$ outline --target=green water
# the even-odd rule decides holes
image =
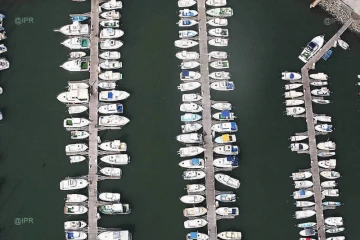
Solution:
[[[45,0],[19,1],[1,0],[0,9],[7,16],[4,25],[9,36],[5,43],[9,51],[4,55],[11,61],[11,69],[0,72],[0,86],[4,88],[4,94],[0,96],[0,107],[4,115],[0,130],[0,230],[2,239],[64,239],[63,222],[67,220],[86,219],[86,215],[79,217],[68,217],[63,214],[65,192],[59,191],[59,182],[67,176],[85,175],[88,170],[86,163],[69,164],[64,152],[65,145],[70,143],[69,134],[62,128],[62,122],[68,115],[64,106],[56,100],[57,94],[64,91],[68,80],[82,80],[88,78],[88,73],[70,73],[59,67],[67,58],[69,50],[59,43],[66,38],[59,33],[54,33],[53,29],[69,23],[69,13],[89,12],[89,3],[74,3],[69,0]],[[326,34],[326,40],[340,28],[337,24],[327,26],[322,22],[329,16],[319,9],[309,9],[309,1],[282,1],[278,0],[241,1],[229,0],[229,6],[234,8],[235,15],[229,20],[230,44],[226,49],[230,54],[230,71],[237,90],[227,93],[213,92],[213,100],[228,100],[234,105],[239,127],[240,167],[229,175],[240,179],[242,185],[236,192],[240,198],[235,205],[240,208],[240,216],[233,220],[218,220],[219,231],[230,230],[242,231],[245,239],[297,239],[299,230],[293,226],[299,222],[291,218],[295,210],[294,201],[290,195],[293,191],[292,182],[288,176],[297,169],[309,167],[309,156],[292,154],[288,148],[290,135],[306,130],[305,120],[284,117],[283,82],[279,79],[282,71],[299,71],[302,65],[297,57],[306,43],[316,35]],[[131,97],[124,102],[125,114],[132,122],[121,131],[103,131],[99,133],[103,140],[120,139],[127,142],[131,163],[123,168],[122,180],[107,180],[99,183],[99,191],[119,191],[122,195],[122,202],[132,204],[132,214],[125,216],[103,216],[99,222],[100,227],[116,227],[131,230],[135,239],[184,239],[187,232],[183,227],[182,209],[186,206],[178,200],[184,193],[185,183],[182,179],[176,152],[181,145],[174,139],[180,132],[180,111],[181,94],[177,89],[180,62],[173,55],[178,51],[172,43],[177,37],[177,1],[124,1],[121,22],[125,34],[122,39],[125,44],[121,49],[124,80],[120,81],[118,88],[130,92]],[[317,70],[324,71],[331,76],[332,105],[314,107],[317,113],[329,113],[334,119],[335,132],[329,137],[338,144],[337,156],[338,170],[344,175],[338,182],[344,206],[335,211],[328,210],[325,215],[344,216],[347,239],[356,239],[360,232],[356,226],[360,195],[357,191],[357,172],[360,166],[359,155],[358,120],[360,116],[356,82],[360,61],[358,55],[360,48],[359,39],[348,31],[343,37],[350,45],[351,51],[335,49],[332,57],[326,62],[318,62]],[[32,17],[34,22],[17,25],[13,22],[19,17]],[[33,223],[14,224],[15,218],[33,218]],[[228,190],[225,186],[217,185],[217,190]]]

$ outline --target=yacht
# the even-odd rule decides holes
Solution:
[[[285,86],[285,90],[291,90],[299,88],[303,86],[303,84],[299,84],[301,83],[297,84],[286,84]]]
[[[334,181],[325,181],[321,183],[321,187],[324,188],[332,188],[337,186],[337,183]]]
[[[99,88],[109,90],[114,90],[116,86],[116,83],[112,82],[99,82],[98,85]]]
[[[207,0],[206,3],[206,5],[214,7],[217,7],[226,6],[227,2],[227,0]]]
[[[120,21],[118,20],[101,20],[100,18],[100,26],[104,27],[105,28],[118,28],[120,25]]]
[[[71,229],[72,230],[76,230],[85,228],[87,226],[86,222],[82,221],[67,221],[65,222],[64,223],[64,229],[67,230]]]
[[[286,91],[284,95],[285,97],[286,98],[296,98],[300,97],[304,95],[302,92],[292,91],[287,91],[287,93]]]
[[[179,0],[178,3],[178,7],[182,8],[186,7],[190,7],[196,4],[197,2],[194,0]]]
[[[229,7],[225,7],[223,8],[214,8],[206,11],[206,14],[213,17],[231,17],[233,14],[233,9]]]
[[[201,171],[192,171],[188,170],[190,171],[184,171],[183,174],[183,179],[186,180],[196,180],[205,178],[206,175],[205,172]]]
[[[104,214],[114,215],[123,214],[127,214],[131,213],[130,205],[129,204],[115,203],[116,204],[111,204],[103,205],[99,207],[99,211]]]
[[[213,51],[208,54],[209,58],[222,59],[227,59],[227,52],[223,51]]]
[[[73,153],[86,151],[88,148],[89,147],[85,144],[68,144],[70,145],[66,145],[65,149],[66,153]]]
[[[199,105],[195,103],[184,103],[180,105],[180,110],[181,112],[196,113],[203,111],[203,110],[202,106]]]
[[[220,239],[227,240],[241,240],[242,236],[241,232],[227,231],[223,232],[221,232],[217,235]]]
[[[314,116],[314,120],[316,121],[325,122],[331,122],[331,119],[333,119],[329,116],[319,115],[321,116]]]
[[[86,131],[71,131],[71,139],[85,139],[89,137],[90,135],[90,133]]]
[[[323,190],[322,193],[323,196],[332,197],[338,197],[339,195],[339,190],[337,189],[325,189],[327,190]]]
[[[84,179],[65,179],[60,182],[60,190],[75,190],[84,188],[88,186],[88,181],[87,181]]]
[[[317,143],[317,148],[321,150],[327,150],[331,151],[332,150],[336,150],[336,146],[335,142],[329,141],[325,142],[322,142],[318,144]]]
[[[324,81],[312,81],[311,80],[310,85],[315,86],[327,86],[328,84],[328,82]]]
[[[214,159],[213,163],[215,167],[224,168],[233,168],[238,167],[239,163],[238,164],[239,160],[237,156],[225,156],[227,157],[219,158]]]
[[[90,67],[90,62],[87,60],[75,59],[77,60],[71,60],[66,62],[59,66],[66,70],[71,71],[89,71]]]
[[[296,106],[304,104],[305,101],[304,100],[296,99],[292,99],[290,100],[286,100],[285,103],[286,106]],[[292,114],[290,110],[290,115],[294,115],[296,114]],[[296,112],[299,112],[295,109],[297,108],[294,108]]]
[[[82,24],[78,21],[74,21],[72,24],[66,25],[55,31],[58,31],[64,34],[64,35],[73,36],[88,35],[90,32],[89,25],[87,24]]]
[[[202,127],[203,126],[199,123],[187,123],[183,125],[181,125],[182,133],[186,133],[195,132],[201,129]]]
[[[100,16],[103,18],[110,20],[115,20],[120,19],[121,16],[119,12],[114,10],[110,11],[100,13]]]
[[[207,24],[209,24],[209,25],[217,27],[222,26],[227,26],[228,24],[228,20],[224,18],[215,18],[213,19],[212,19],[208,21],[207,20]]]
[[[178,153],[180,156],[181,157],[189,157],[198,155],[204,152],[206,150],[202,147],[198,147],[193,146],[189,147],[184,147],[179,149]]]
[[[203,192],[206,189],[204,185],[200,184],[188,184],[187,186],[186,184],[186,189],[188,194],[199,193]]]
[[[340,177],[341,176],[339,172],[333,171],[324,171],[320,172],[320,175],[325,178],[330,179],[336,179]]]
[[[181,39],[179,40],[175,40],[174,45],[179,48],[184,48],[184,49],[193,47],[198,45],[199,43],[196,41],[185,39]]]
[[[84,206],[78,205],[65,205],[64,209],[64,213],[70,215],[76,215],[85,214],[88,210],[88,208]]]
[[[286,115],[288,116],[292,116],[301,114],[305,112],[305,108],[303,107],[289,107],[287,108],[286,109]]]
[[[57,97],[57,98],[60,102],[67,103],[72,103],[76,104],[81,103],[88,103],[89,101],[89,94],[87,89],[79,89],[77,90],[71,90],[67,92],[60,93]]]
[[[86,106],[71,106],[67,108],[69,109],[68,110],[69,114],[78,114],[84,112],[88,110],[88,107]]]
[[[295,172],[294,174],[293,172],[291,177],[294,181],[297,180],[301,180],[309,178],[313,175],[312,174],[311,172]]]
[[[232,107],[231,103],[223,102],[218,102],[220,103],[216,103],[211,106],[213,108],[217,110],[223,111],[224,110],[231,110],[232,108]]]
[[[182,10],[180,10],[179,13],[179,17],[181,18],[185,18],[194,17],[198,15],[198,12],[196,10],[184,9]]]
[[[319,167],[324,168],[330,169],[334,169],[336,166],[336,159],[330,159],[328,160],[323,160],[318,162]]]
[[[198,219],[194,219],[188,220],[184,222],[184,227],[188,229],[195,228],[199,228],[203,227],[207,225],[207,221],[204,219],[200,218]]]
[[[181,66],[181,69],[192,69],[200,66],[200,63],[197,61],[185,61],[183,62],[182,62],[180,66]]]
[[[211,62],[210,65],[211,67],[217,69],[224,69],[229,68],[229,61],[227,60],[217,60],[219,61]]]
[[[235,134],[224,134],[214,139],[215,143],[218,143],[223,144],[236,142],[236,138]]]
[[[235,202],[236,200],[236,196],[237,195],[233,194],[229,193],[231,194],[221,194],[216,196],[216,200],[222,202]]]
[[[120,200],[120,193],[104,192],[99,194],[99,199],[103,201],[112,202],[119,202]]]
[[[101,67],[103,69],[117,69],[122,68],[122,62],[114,60],[106,60],[103,62],[99,63],[99,67]]]
[[[84,161],[86,158],[83,156],[81,156],[77,155],[79,156],[73,155],[75,156],[69,156],[70,163],[76,163]]]
[[[107,40],[101,40],[100,43],[100,49],[104,50],[113,49],[117,49],[121,47],[122,45],[123,47],[123,42],[119,40],[105,39]]]
[[[233,81],[229,81],[225,80],[225,81],[214,82],[210,84],[211,89],[221,91],[230,91],[235,89],[235,86]]]
[[[330,132],[334,131],[332,129],[332,125],[324,124],[320,124],[322,125],[317,125],[315,126],[315,130],[319,132]]]
[[[115,115],[111,115],[109,116],[100,116],[99,119],[98,123],[100,127],[101,126],[110,127],[123,126],[130,122],[131,121],[127,118],[123,116]]]
[[[190,81],[197,80],[201,78],[201,74],[198,72],[186,70],[183,70],[180,74],[180,80],[185,81]]]
[[[99,146],[99,148],[105,151],[118,152],[126,151],[127,149],[127,144],[118,140],[113,140],[115,141],[110,141],[101,143]]]
[[[78,203],[86,201],[88,199],[85,195],[77,194],[67,194],[65,201],[67,203]]]
[[[215,80],[229,80],[230,78],[230,74],[231,73],[222,71],[220,72],[213,72],[208,76],[211,78]]]
[[[229,176],[224,174],[218,173],[219,174],[215,174],[215,179],[219,182],[223,184],[232,188],[238,189],[240,187],[240,183],[239,180],[233,178]]]
[[[180,201],[187,204],[195,204],[203,202],[205,199],[205,197],[201,195],[185,195],[180,198]]]
[[[282,80],[300,80],[302,78],[300,73],[292,72],[282,72]]]
[[[82,118],[66,118],[63,123],[63,126],[66,128],[79,128],[84,127],[90,124],[90,121],[88,119]]]
[[[328,88],[324,87],[323,87],[319,89],[315,89],[311,91],[311,95],[312,94],[316,96],[330,96],[330,90]]]
[[[181,134],[176,137],[176,138],[179,142],[186,143],[202,143],[203,141],[202,134],[192,133],[189,133],[185,134]]]
[[[197,52],[190,52],[186,51],[176,52],[176,57],[181,60],[194,60],[199,59],[199,53]]]
[[[228,133],[237,132],[238,128],[235,122],[226,122],[222,123],[219,123],[212,125],[211,130],[220,133]]]
[[[314,222],[305,222],[307,223],[303,223],[297,224],[297,227],[302,228],[308,228],[316,226],[316,223]]]
[[[343,224],[343,218],[341,217],[330,217],[325,219],[325,224],[331,226],[342,226]]]
[[[300,231],[299,233],[300,235],[305,237],[312,236],[316,235],[316,231],[314,229],[310,228],[306,228],[306,229]]]
[[[118,177],[120,178],[122,174],[122,172],[120,168],[105,167],[101,169],[100,168],[100,172],[105,175],[107,176],[114,177]]]
[[[335,152],[325,151],[319,150],[317,153],[318,156],[321,157],[330,157],[335,155],[336,154]]]
[[[317,80],[325,81],[328,80],[328,75],[324,73],[318,73],[314,74],[310,74],[310,76],[309,74],[310,78]]]
[[[295,218],[298,219],[302,219],[311,217],[315,215],[316,213],[315,211],[311,210],[304,210],[302,211],[296,211],[295,214]]]
[[[185,114],[181,116],[181,121],[184,122],[192,122],[199,121],[201,118],[201,116],[197,114],[189,113],[185,113]]]
[[[185,102],[196,102],[202,100],[202,96],[200,94],[196,94],[193,93],[189,94],[183,94],[182,97],[182,101]]]
[[[217,208],[215,212],[216,212],[216,214],[224,216],[235,216],[239,215],[239,209],[236,207],[221,207]]]
[[[126,154],[115,154],[111,155],[107,155],[100,158],[101,161],[112,165],[125,165],[129,163],[130,161],[130,157]]]
[[[301,208],[314,206],[315,204],[314,202],[306,201],[296,201],[295,206],[297,207],[301,207]]]
[[[314,195],[314,192],[313,191],[305,190],[302,189],[294,192],[293,193],[293,198],[296,199],[303,199],[308,198]]]
[[[196,232],[191,232],[186,235],[186,240],[206,240],[210,237],[207,235],[202,233]]]
[[[130,96],[130,94],[124,91],[114,90],[110,91],[101,91],[99,94],[99,101],[111,102],[124,100]]]
[[[116,114],[123,113],[123,105],[118,103],[114,104],[109,104],[103,105],[99,107],[98,112],[104,114]]]
[[[294,187],[297,189],[304,189],[309,188],[313,186],[313,182],[306,180],[302,180],[304,181],[294,181]]]
[[[122,78],[122,74],[117,72],[110,71],[106,71],[104,72],[100,74],[99,73],[99,78],[102,80],[110,81],[114,81],[121,80]]]
[[[86,49],[90,48],[90,39],[85,37],[72,37],[74,38],[70,38],[62,42],[61,44],[71,49]]]
[[[122,230],[120,231],[107,231],[103,232],[98,235],[98,240],[132,240],[132,236],[130,232],[126,230]]]
[[[208,41],[209,45],[221,47],[228,46],[228,41],[230,40],[223,38],[214,38],[212,39],[211,39]]]
[[[320,50],[324,43],[324,35],[322,35],[314,38],[309,42],[305,48],[301,53],[299,56],[299,59],[305,63],[306,63]]]
[[[331,234],[342,232],[346,229],[342,227],[343,228],[331,228],[326,230],[326,233],[333,233]]]
[[[291,136],[290,139],[292,142],[305,140],[306,138],[307,140],[308,136]]]
[[[290,145],[291,151],[307,151],[309,149],[309,145],[304,143],[293,143],[291,144]]]
[[[221,146],[217,146],[213,148],[213,151],[218,154],[227,155],[238,155],[239,151],[239,150],[238,146],[232,145],[223,145]]]
[[[182,19],[177,23],[179,26],[180,27],[190,27],[195,25],[199,23],[198,22],[194,20],[190,19]]]
[[[100,5],[103,9],[107,10],[122,9],[122,3],[121,1],[111,0],[109,1],[104,3]]]
[[[209,35],[217,37],[229,37],[229,31],[228,29],[220,28],[214,28],[216,29],[211,29],[208,31]]]
[[[179,163],[179,166],[184,168],[191,169],[202,169],[206,166],[205,165],[204,159],[200,158],[194,158],[192,159],[184,160]]]
[[[100,31],[99,37],[102,39],[110,39],[122,37],[124,35],[124,31],[120,30],[121,29],[105,28]]]

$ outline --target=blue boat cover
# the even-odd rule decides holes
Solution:
[[[182,76],[189,76],[189,71],[188,70],[184,70],[183,72],[182,70]]]
[[[121,105],[117,105],[117,110],[120,114],[121,113],[123,112],[123,106]]]
[[[183,24],[190,25],[190,20],[187,20],[183,22],[185,23]]]
[[[112,92],[108,92],[108,98],[113,98],[113,93]]]
[[[221,112],[221,116],[224,117],[225,117],[229,118],[230,116],[230,111],[226,110],[225,110]]]
[[[302,196],[305,195],[305,190],[299,190],[299,194]]]
[[[236,209],[234,207],[232,210],[232,214],[236,214]]]
[[[190,239],[197,239],[197,232],[190,232],[190,233],[189,236],[190,234]]]
[[[236,146],[232,146],[231,152],[232,151],[233,152],[237,152],[238,151],[238,147]]]
[[[294,74],[292,73],[290,73],[290,79],[293,79],[294,78]]]
[[[232,83],[228,83],[227,85],[227,89],[233,89],[234,85]]]
[[[329,131],[331,130],[331,127],[329,125],[326,130]]]
[[[200,163],[200,162],[199,158],[193,158],[191,162],[193,166],[194,165],[199,165]]]
[[[231,130],[236,130],[237,128],[237,126],[235,122],[231,122]]]
[[[238,166],[238,164],[239,160],[237,156],[233,156],[233,159],[232,166]]]
[[[67,238],[70,239],[74,239],[74,237],[73,232],[68,232],[67,234]]]

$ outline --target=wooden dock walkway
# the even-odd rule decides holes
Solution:
[[[319,171],[317,151],[316,140],[316,136],[314,122],[314,115],[312,105],[312,101],[309,75],[308,71],[314,68],[316,62],[321,59],[324,54],[329,50],[340,37],[343,32],[350,26],[353,21],[351,18],[349,21],[345,23],[342,27],[323,47],[318,53],[311,58],[309,62],[305,64],[301,70],[302,77],[304,90],[304,94],[306,113],[306,119],[309,139],[311,166],[313,185],[317,226],[319,240],[326,240],[325,226],[324,219],[322,201],[321,185]]]
[[[99,0],[91,0],[91,31],[90,40],[91,44],[90,53],[90,78],[89,83],[91,87],[90,90],[89,117],[91,121],[89,127],[89,171],[88,178],[89,182],[88,191],[88,240],[97,240],[98,231],[97,212],[97,193],[98,177],[97,172],[98,168],[97,164],[98,150],[98,144],[97,140],[98,134],[97,128],[98,114],[98,75],[99,55],[99,51],[98,46],[99,40],[98,36],[99,30]]]
[[[217,230],[215,199],[215,184],[213,158],[213,146],[211,130],[212,123],[211,114],[211,99],[209,75],[208,50],[208,43],[206,20],[206,13],[205,0],[198,0],[197,2],[199,18],[199,38],[200,60],[201,85],[202,95],[202,101],[203,111],[202,120],[204,136],[204,148],[206,149],[204,153],[205,159],[205,169],[206,175],[205,179],[206,193],[207,212],[208,230],[209,240],[217,240]]]

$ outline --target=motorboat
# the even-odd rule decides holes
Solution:
[[[309,74],[310,78],[317,80],[325,81],[328,80],[328,75],[324,73],[319,73],[315,74],[310,74],[310,76]]]
[[[121,29],[105,28],[100,31],[99,37],[102,39],[110,39],[122,37],[124,35],[124,31],[120,30]]]
[[[222,26],[227,26],[228,24],[228,20],[224,18],[215,18],[213,19],[212,19],[208,21],[207,20],[207,24],[209,24],[209,25],[217,27]]]
[[[311,172],[306,172],[306,171],[304,172],[298,172],[292,173],[292,174],[291,178],[295,181],[296,180],[301,180],[309,178],[313,175],[312,174]]]
[[[304,95],[302,92],[292,91],[287,91],[287,93],[286,91],[284,95],[285,97],[286,98],[296,98],[300,97]]]
[[[221,59],[227,59],[227,52],[223,51],[213,51],[208,54],[208,55],[210,58]],[[226,20],[228,19],[223,19]]]
[[[116,114],[123,113],[123,105],[118,103],[114,104],[109,104],[103,105],[99,107],[98,112],[104,114]]]
[[[6,33],[5,31],[1,32],[1,29],[0,30],[0,41],[6,39],[7,38]],[[0,29],[1,27],[2,28],[1,26],[0,24]],[[5,29],[2,29],[3,30]]]
[[[337,189],[325,189],[327,190],[323,190],[322,193],[324,196],[331,197],[338,197],[339,195],[339,190]]]
[[[100,13],[100,16],[103,18],[110,20],[115,20],[120,19],[121,16],[119,12],[114,10],[110,11]]]
[[[213,163],[215,167],[224,168],[234,168],[238,166],[239,164],[239,160],[237,156],[225,156],[227,157],[219,158],[214,159]]]
[[[6,52],[7,51],[7,47],[3,44],[0,44],[0,54]]]
[[[121,197],[120,193],[104,192],[99,194],[99,199],[103,201],[112,202],[118,202],[120,201],[120,197]]]
[[[119,231],[109,231],[101,232],[97,237],[98,240],[131,240],[132,238],[132,236],[130,232],[126,230],[123,230]]]
[[[320,35],[322,36],[318,36],[312,39],[303,50],[299,56],[299,59],[305,63],[306,63],[320,50],[324,43],[324,35]]]
[[[316,235],[316,231],[314,229],[310,228],[306,228],[306,229],[300,231],[299,233],[300,235],[305,237],[309,236],[313,236]]]
[[[64,229],[67,230],[71,230],[69,229],[74,230],[83,229],[87,226],[86,222],[82,221],[67,221],[65,222],[64,223]]]
[[[324,168],[330,169],[334,169],[336,166],[336,159],[330,159],[328,160],[323,160],[318,162],[319,167]]]
[[[182,10],[180,10],[179,13],[179,17],[181,18],[185,18],[194,17],[198,15],[198,12],[196,10],[184,9]]]
[[[59,29],[54,30],[62,33],[65,35],[71,36],[88,35],[90,32],[89,25],[87,24],[82,24],[78,21],[74,21],[72,24],[66,25]]]
[[[282,80],[300,80],[302,77],[300,73],[292,72],[282,72]]]
[[[68,82],[68,87],[69,91],[74,90],[83,89],[87,89],[89,88],[89,84],[82,82],[78,82],[72,83],[74,82]]]
[[[85,139],[89,137],[90,135],[90,133],[86,131],[71,131],[71,139]]]
[[[231,112],[228,110],[223,110],[223,111],[215,113],[212,117],[217,120],[224,121],[230,121],[235,119],[236,118],[233,112]]]
[[[100,67],[104,69],[117,69],[122,68],[122,62],[114,60],[105,60],[105,61],[100,63],[99,66]]]
[[[320,175],[325,178],[330,179],[336,179],[340,177],[341,176],[339,172],[333,171],[324,171],[320,172]]]
[[[286,108],[286,115],[291,116],[298,115],[304,113],[306,111],[304,107],[290,107]]]
[[[70,203],[78,203],[86,201],[88,199],[85,195],[77,194],[67,194],[67,196],[65,200],[65,202]]]
[[[66,70],[71,71],[89,71],[90,67],[90,62],[87,60],[75,59],[77,60],[71,60],[66,62],[59,66]]]
[[[235,202],[236,200],[236,194],[231,194],[233,193],[227,194],[228,193],[224,194],[221,194],[216,196],[215,198],[217,201],[224,202]]]
[[[190,208],[185,208],[183,211],[184,218],[185,217],[195,217],[205,215],[207,213],[207,209],[204,207],[194,207]]]
[[[305,222],[307,223],[303,223],[297,224],[297,227],[302,228],[308,228],[316,226],[316,223],[314,222]]]
[[[190,48],[198,45],[199,43],[196,41],[185,39],[181,39],[179,40],[175,40],[174,45],[177,47],[187,49],[185,48]]]
[[[227,175],[220,173],[216,174],[215,175],[215,179],[219,182],[223,184],[232,188],[237,189],[240,187],[240,181]]]
[[[184,227],[187,229],[195,228],[199,228],[203,227],[207,225],[207,221],[204,219],[200,218],[198,219],[194,219],[188,220],[184,222]]]
[[[123,214],[127,214],[131,213],[131,209],[129,204],[115,203],[116,204],[111,204],[103,205],[99,207],[99,211],[104,214],[114,215]]]
[[[335,152],[325,151],[319,150],[321,151],[317,151],[317,155],[320,157],[330,157],[335,155],[336,154]]]
[[[79,105],[81,106],[72,106],[68,107],[68,110],[69,114],[78,114],[84,112],[88,110],[88,107],[87,106],[83,106]]]
[[[296,99],[292,99],[290,100],[286,100],[285,103],[286,106],[296,106],[304,104],[305,101],[304,100]],[[294,114],[289,114],[292,115],[296,115]]]
[[[127,144],[118,140],[113,140],[115,141],[110,141],[104,142],[99,145],[99,148],[105,151],[118,152],[122,152],[127,150]]]
[[[342,232],[346,229],[342,227],[343,228],[331,228],[326,230],[326,233],[330,233],[334,234],[337,233]]]
[[[320,99],[312,99],[313,102],[319,104],[330,104],[331,103],[330,100]]]
[[[348,50],[349,48],[349,44],[347,43],[343,40],[339,38],[337,41],[338,45],[345,50]]]
[[[236,138],[235,134],[224,134],[214,139],[215,143],[218,143],[223,144],[236,142]]]
[[[239,209],[236,207],[221,207],[217,208],[215,212],[216,212],[216,214],[223,216],[238,216],[239,214]]]
[[[230,40],[223,38],[215,38],[211,39],[208,41],[209,45],[215,46],[222,47],[228,46],[228,41]]]
[[[315,204],[314,202],[306,201],[296,201],[295,206],[298,207],[303,207],[301,208],[306,207],[310,207],[315,205]]]
[[[202,233],[196,232],[191,232],[186,235],[186,240],[206,240],[210,237],[207,235]]]
[[[329,141],[325,142],[322,142],[318,144],[317,143],[317,148],[321,150],[327,150],[331,151],[332,150],[336,150],[336,146],[335,142]]]
[[[316,96],[330,96],[330,90],[328,88],[324,87],[323,87],[319,89],[315,89],[311,91],[311,95],[312,94]]]
[[[226,122],[222,123],[219,123],[212,125],[211,130],[216,132],[223,133],[228,133],[237,132],[238,128],[235,122]]]
[[[330,217],[325,219],[325,224],[331,226],[342,226],[343,224],[343,218],[341,217]]]
[[[331,122],[332,118],[329,116],[314,116],[314,120],[316,121],[325,122]]]
[[[185,114],[181,116],[181,121],[184,122],[192,122],[199,121],[202,117],[200,115],[191,113],[185,113]]]
[[[180,80],[185,81],[190,81],[197,80],[201,78],[201,74],[199,72],[184,70],[180,73]]]
[[[73,153],[86,151],[88,148],[89,147],[85,144],[68,144],[70,145],[66,145],[65,149],[66,153]]]
[[[200,63],[197,61],[185,61],[183,62],[182,62],[180,66],[181,66],[181,69],[192,69],[200,66]]]
[[[130,96],[130,94],[124,91],[114,90],[110,91],[101,91],[99,94],[99,101],[111,102],[124,100]]]
[[[205,189],[206,189],[204,185],[200,184],[188,184],[187,186],[186,184],[186,189],[188,194],[197,193],[199,193],[205,191]]]
[[[176,137],[176,138],[179,142],[186,143],[202,143],[203,141],[202,134],[192,133],[188,133],[184,134],[181,134]]]
[[[75,190],[84,188],[88,186],[88,181],[87,181],[84,179],[69,179],[71,178],[63,180],[60,183],[60,190]]]
[[[285,86],[285,90],[291,90],[296,89],[303,86],[303,84],[297,83],[299,84],[294,83],[296,84],[286,84]]]
[[[324,86],[328,85],[328,82],[326,81],[312,81],[311,80],[310,85],[315,86]]]
[[[210,63],[210,65],[212,68],[219,69],[224,69],[229,68],[229,61],[227,60],[221,60],[217,61]]]
[[[122,173],[121,169],[119,168],[105,167],[101,169],[100,168],[100,172],[105,175],[107,176],[114,177],[121,177]]]
[[[315,215],[316,213],[315,211],[311,210],[305,210],[301,211],[297,211],[295,212],[295,216],[293,216],[297,219],[302,219],[311,217]]]
[[[231,17],[233,14],[233,9],[229,7],[225,7],[223,8],[214,8],[206,11],[206,14],[213,17]]]
[[[211,89],[221,91],[230,91],[235,89],[235,86],[233,81],[229,81],[225,80],[225,81],[214,82],[210,84]]]
[[[332,188],[337,186],[337,183],[334,181],[325,181],[321,183],[321,187],[324,188]]]
[[[203,169],[205,167],[205,163],[204,159],[200,158],[192,158],[194,159],[184,160],[179,163],[179,166],[184,168],[191,169]]]
[[[100,26],[104,27],[105,28],[116,28],[120,26],[120,21],[118,20],[100,20]]]
[[[130,161],[130,156],[127,155],[129,154],[114,154],[112,155],[107,155],[100,158],[101,161],[112,165],[125,165],[129,163]]]
[[[84,127],[90,124],[90,121],[88,119],[82,118],[66,118],[63,123],[63,126],[66,128],[79,128]]]
[[[182,112],[197,113],[203,111],[203,110],[202,106],[199,105],[195,103],[184,103],[180,105],[180,111]]]
[[[309,149],[309,145],[304,143],[293,143],[290,145],[291,151],[307,151]]]
[[[88,208],[84,206],[78,205],[67,205],[69,204],[65,205],[64,209],[64,213],[70,215],[76,215],[85,214],[88,210]]]
[[[76,155],[78,156],[74,155],[76,156],[69,156],[70,163],[76,163],[84,161],[86,158],[83,156]]]
[[[205,199],[205,197],[201,195],[185,195],[180,198],[180,201],[187,204],[195,204],[203,202]]]
[[[217,7],[226,6],[227,2],[227,0],[207,0],[206,3],[206,5],[214,7]]]
[[[199,147],[192,146],[188,147],[184,147],[179,149],[178,153],[180,156],[181,157],[190,157],[198,155],[204,152],[206,150],[202,147]]]
[[[211,78],[215,80],[229,80],[230,78],[230,74],[231,73],[222,71],[220,72],[213,72],[208,76]]]
[[[182,133],[186,133],[195,132],[201,129],[202,127],[203,126],[199,123],[187,123],[183,125],[181,125]]]
[[[116,83],[112,82],[99,82],[98,85],[98,87],[102,89],[111,90],[115,89],[116,85]]]
[[[112,115],[108,116],[100,116],[98,122],[99,126],[112,127],[119,126],[123,126],[130,122],[131,121],[127,118],[123,116],[115,115]]]
[[[220,145],[222,146],[217,146],[213,148],[213,151],[218,154],[227,155],[238,155],[239,151],[239,147],[234,145]]]
[[[297,189],[304,189],[309,188],[313,186],[313,182],[312,182],[308,180],[305,180],[301,181],[294,181],[294,187]]]
[[[229,240],[241,240],[242,236],[241,232],[227,231],[223,232],[221,232],[217,235],[220,239]]]
[[[196,94],[193,93],[189,94],[183,94],[182,97],[182,101],[185,102],[196,102],[202,100],[202,96],[200,94]]]
[[[229,31],[228,29],[220,28],[214,28],[216,29],[211,29],[208,31],[209,35],[217,37],[229,37]]]
[[[179,26],[180,27],[190,27],[195,25],[199,23],[195,20],[189,19],[182,19],[177,23]]]
[[[86,53],[84,52],[78,51],[74,51],[76,52],[70,52],[69,57],[71,59],[76,59],[81,58],[86,56]]]
[[[62,42],[61,44],[71,49],[86,49],[90,48],[90,39],[85,37],[72,37],[74,38],[70,38]]]
[[[106,71],[104,72],[100,74],[99,73],[99,78],[103,80],[114,81],[121,80],[122,78],[122,77],[121,73],[110,71]]]
[[[122,9],[122,3],[121,1],[111,0],[109,1],[104,3],[100,5],[103,9],[107,10]]]
[[[199,59],[199,53],[197,52],[190,52],[186,51],[176,52],[176,57],[181,60],[194,60]]]
[[[307,134],[306,136],[291,136],[290,139],[292,142],[305,140],[306,139],[308,138]]]
[[[292,195],[294,199],[303,199],[308,198],[314,195],[314,192],[313,191],[305,190],[302,189],[294,192],[293,191],[293,195]]]
[[[211,108],[222,111],[225,110],[231,110],[232,108],[232,107],[231,103],[223,102],[218,102],[220,103],[216,103],[210,106],[213,107]]]
[[[104,50],[113,49],[117,49],[121,47],[122,45],[123,47],[123,42],[119,40],[105,39],[107,40],[101,40],[100,43],[100,49]]]
[[[178,7],[182,8],[186,7],[190,7],[196,4],[196,1],[194,0],[179,0],[178,3]]]
[[[322,125],[317,125],[315,126],[315,130],[319,132],[330,132],[334,131],[332,129],[332,125],[324,124],[320,124]]]

